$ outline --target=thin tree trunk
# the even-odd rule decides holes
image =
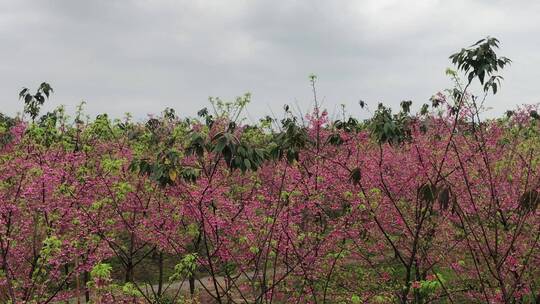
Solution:
[[[195,291],[195,278],[193,274],[192,273],[189,277],[189,284],[190,294],[193,298]]]
[[[80,278],[78,270],[79,268],[79,263],[78,256],[76,256],[75,261],[75,270],[77,271],[76,274],[76,290],[77,304],[80,304]]]
[[[126,266],[125,279],[125,283],[133,282],[133,263],[131,259],[129,259],[127,264]]]
[[[66,277],[69,275],[69,266],[70,265],[66,264],[64,265],[64,269]],[[65,287],[66,291],[69,291],[69,282],[68,284],[67,282]],[[69,300],[68,299],[64,302],[67,304],[69,304]]]
[[[159,272],[158,285],[158,290],[157,292],[158,298],[161,298],[162,294],[163,282],[163,258],[163,252],[161,251],[159,252],[158,261]]]
[[[89,303],[90,301],[90,292],[88,288],[87,289],[87,284],[89,281],[89,274],[86,270],[84,273],[84,277],[85,295],[85,303]]]

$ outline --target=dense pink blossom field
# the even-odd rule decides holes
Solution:
[[[287,106],[280,118],[267,117],[256,124],[247,125],[241,115],[251,96],[245,95],[230,103],[214,98],[211,109],[202,109],[196,118],[180,118],[171,108],[143,122],[110,118],[104,114],[90,120],[80,111],[70,118],[60,109],[40,116],[39,108],[53,90],[44,82],[36,93],[24,89],[20,95],[25,104],[25,116],[0,119],[0,303],[53,303],[57,302],[132,303],[540,303],[540,194],[540,123],[537,106],[522,106],[496,118],[482,118],[490,96],[500,90],[500,80],[495,73],[510,61],[493,53],[498,41],[487,39],[451,57],[457,69],[448,71],[453,87],[437,94],[415,114],[409,101],[402,102],[398,112],[382,105],[360,104],[360,111],[372,118],[358,121],[345,110],[334,118],[318,105],[315,94],[315,107],[308,115],[296,114]],[[479,82],[485,89],[476,95],[469,86]],[[310,77],[315,93],[316,77]]]

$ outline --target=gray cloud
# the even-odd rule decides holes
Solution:
[[[207,96],[220,96],[229,100],[248,91],[253,93],[253,103],[248,107],[252,117],[262,116],[272,109],[278,113],[283,104],[297,102],[304,111],[312,103],[307,75],[315,72],[319,77],[318,89],[331,113],[339,104],[347,104],[351,112],[359,113],[357,102],[360,98],[371,104],[381,101],[396,106],[402,99],[411,99],[418,104],[425,102],[433,93],[451,85],[443,72],[450,64],[447,58],[449,54],[487,35],[497,36],[503,42],[500,53],[513,59],[514,63],[503,73],[506,79],[500,94],[489,101],[494,113],[499,113],[517,104],[538,102],[540,93],[535,81],[540,78],[540,41],[536,38],[540,33],[540,3],[536,1],[396,0],[334,1],[299,0],[295,1],[191,1],[143,0],[47,1],[8,0],[0,3],[0,111],[13,114],[23,108],[16,95],[22,86],[36,87],[41,81],[50,81],[56,92],[45,109],[64,104],[70,112],[82,100],[87,101],[87,111],[92,115],[106,111],[118,117],[129,111],[137,117],[159,112],[166,107],[172,107],[184,115],[192,115],[207,104]]]

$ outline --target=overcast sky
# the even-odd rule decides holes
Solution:
[[[302,110],[308,109],[312,101],[308,78],[312,72],[319,76],[318,93],[331,113],[341,104],[346,104],[352,114],[360,115],[358,100],[362,99],[372,106],[380,101],[396,107],[401,100],[409,99],[418,105],[427,101],[432,94],[451,85],[444,72],[450,65],[448,58],[450,54],[488,35],[500,38],[502,45],[499,54],[511,58],[514,63],[503,72],[505,79],[501,92],[488,103],[496,114],[520,104],[540,102],[540,1],[470,0],[434,0],[278,1],[235,1],[96,0],[88,1],[76,0],[50,1],[0,0],[0,112],[14,114],[22,109],[22,103],[16,97],[23,85],[34,89],[43,81],[49,82],[56,91],[45,110],[64,104],[70,113],[81,100],[87,101],[86,111],[93,116],[104,111],[120,118],[126,111],[141,119],[148,113],[159,113],[166,107],[172,107],[183,116],[194,115],[197,110],[208,105],[208,96],[219,96],[226,100],[250,91],[254,99],[248,108],[251,118],[261,117],[271,111],[280,112],[284,103],[298,103]]]

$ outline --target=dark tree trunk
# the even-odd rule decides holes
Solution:
[[[158,289],[157,294],[160,299],[162,295],[163,281],[163,260],[164,260],[163,256],[163,252],[160,251],[159,253],[158,260],[159,273],[158,284]]]
[[[87,289],[87,284],[89,280],[89,273],[85,271],[84,274],[84,279],[85,299],[85,303],[89,303],[90,301],[90,292],[88,288]]]
[[[125,277],[125,283],[132,282],[133,282],[133,263],[131,259],[130,259],[127,264],[126,266]]]
[[[192,273],[189,277],[189,283],[190,295],[193,296],[195,292],[195,279],[193,274]]]

